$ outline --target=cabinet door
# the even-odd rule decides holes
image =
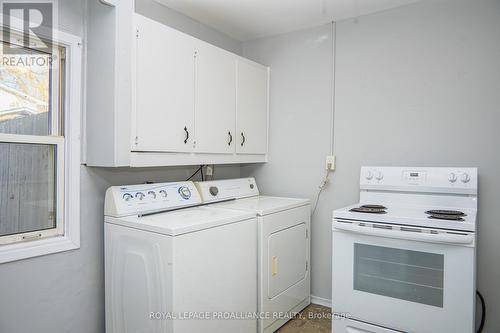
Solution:
[[[137,33],[136,42],[136,104],[135,117],[132,121],[136,136],[132,151],[185,152],[193,151],[194,125],[194,68],[195,40],[191,37],[140,15],[136,15]]]
[[[237,134],[238,140],[236,148],[237,153],[259,154],[263,154],[267,153],[268,106],[268,73],[267,68],[242,60],[238,60],[237,111]]]
[[[234,148],[236,140],[234,131],[235,127],[236,87],[236,57],[230,53],[208,44],[200,42],[196,57],[196,92],[195,105],[196,151],[204,153],[234,153]]]

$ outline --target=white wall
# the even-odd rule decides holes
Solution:
[[[479,188],[478,287],[485,296],[488,308],[485,332],[500,332],[500,317],[496,315],[500,306],[500,267],[498,263],[500,228],[497,215],[500,183],[498,146],[500,142],[500,111],[500,0],[424,0],[415,4],[338,23],[336,47],[336,108],[334,137],[337,168],[331,185],[323,197],[313,222],[312,244],[313,268],[312,290],[314,295],[330,298],[330,256],[331,240],[328,232],[331,210],[358,201],[359,167],[365,165],[474,166],[479,167]],[[326,47],[314,47],[311,41],[320,35],[315,29],[244,43],[244,54],[272,65],[271,102],[271,148],[269,165],[242,167],[243,175],[255,174],[264,192],[283,195],[312,197],[314,186],[322,176],[321,166],[323,155],[327,152],[328,126],[328,93],[322,90],[330,85],[327,79],[330,50]]]
[[[104,333],[103,204],[106,187],[113,185],[140,183],[147,181],[174,181],[185,180],[196,168],[111,169],[93,168],[81,166],[81,248],[78,250],[13,262],[0,265],[0,333],[23,333],[27,332],[50,333],[66,332],[71,333]],[[148,8],[154,9],[157,16],[175,19],[175,27],[179,29],[234,52],[239,52],[239,43],[177,13],[171,13],[165,8],[157,8],[151,5],[151,0],[139,0],[143,14],[149,15]],[[85,38],[85,0],[59,0],[59,24],[61,29]],[[215,168],[215,178],[239,177],[239,166],[228,166]]]
[[[256,177],[261,191],[267,194],[309,198],[313,201],[325,172],[325,158],[330,152],[330,128],[332,93],[332,26],[329,24],[312,29],[244,43],[243,49],[244,56],[267,65],[271,66],[270,104],[269,160],[265,165],[242,166],[242,175]],[[320,205],[311,222],[311,262],[312,294],[330,299],[331,266],[330,262],[331,226],[331,192],[326,191],[321,198]]]

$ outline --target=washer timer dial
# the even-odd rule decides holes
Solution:
[[[180,188],[179,186],[178,192],[183,199],[187,200],[191,197],[191,193],[190,189],[186,186],[181,186]]]

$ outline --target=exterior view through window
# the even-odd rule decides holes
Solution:
[[[2,41],[0,52],[1,59],[0,68],[0,245],[60,235],[64,234],[63,221],[64,173],[62,169],[64,162],[64,147],[62,105],[64,99],[62,85],[64,73],[64,48],[54,46],[53,55],[29,49],[23,49],[21,54],[4,54],[3,50],[8,42]]]

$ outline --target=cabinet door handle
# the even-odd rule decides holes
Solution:
[[[228,146],[230,146],[233,140],[233,138],[231,133],[229,130],[228,135],[229,137]]]
[[[241,146],[243,146],[246,140],[245,136],[243,132],[241,132],[242,142],[241,141]]]
[[[186,136],[184,142],[186,145],[189,138],[189,132],[187,128],[188,127],[184,127],[184,132],[185,130]]]

